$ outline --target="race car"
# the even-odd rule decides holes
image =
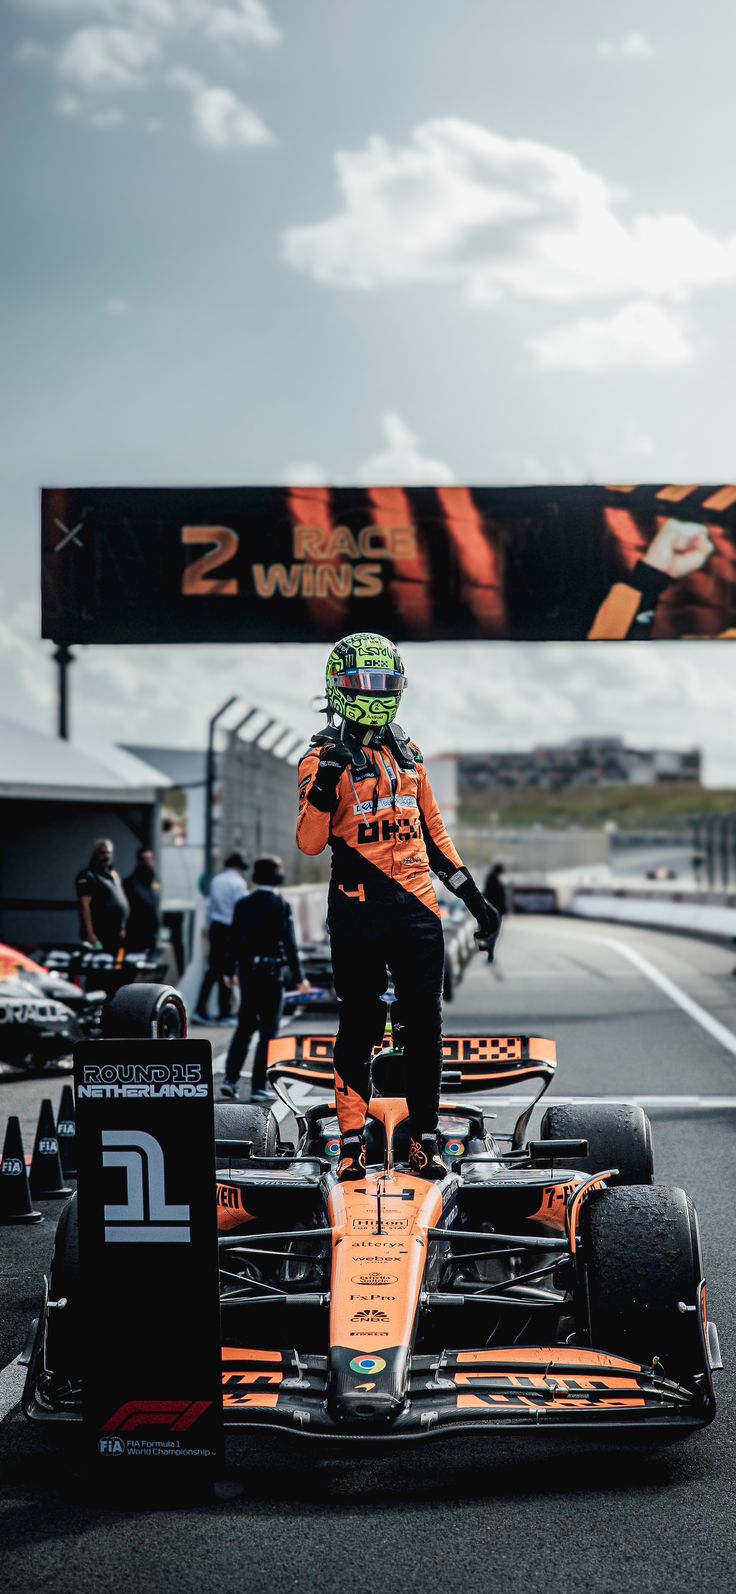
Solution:
[[[527,1136],[532,1111],[556,1074],[555,1042],[536,1036],[446,1036],[439,1142],[447,1174],[434,1184],[408,1173],[408,1124],[401,1051],[389,1042],[373,1058],[365,1179],[341,1185],[333,1173],[339,1153],[330,1035],[285,1036],[271,1042],[269,1073],[279,1098],[273,1110],[229,1103],[215,1106],[224,1421],[231,1428],[259,1426],[328,1439],[417,1439],[479,1429],[596,1429],[677,1436],[709,1423],[715,1414],[713,1374],[720,1364],[717,1330],[708,1315],[698,1221],[689,1197],[680,1189],[653,1183],[652,1128],[639,1106],[565,1103],[548,1106],[537,1140]],[[59,1224],[48,1295],[30,1352],[23,1408],[31,1419],[80,1418],[83,1380],[76,1203],[72,1197]],[[532,1086],[522,1111],[502,1133],[486,1102],[460,1097]],[[131,1018],[141,998],[133,988],[123,993]],[[182,1311],[197,1279],[181,1277]],[[166,1030],[181,1034],[181,1003]]]
[[[38,1072],[68,1056],[79,1041],[99,1035],[101,1011],[111,988],[120,985],[122,980],[138,981],[149,976],[155,965],[142,954],[130,954],[119,968],[110,954],[77,948],[43,950],[43,963],[0,943],[0,1061],[32,1073]]]
[[[468,963],[478,950],[474,935],[476,925],[467,909],[449,894],[439,893],[440,913],[443,921],[444,943],[443,1001],[452,1002],[462,979]],[[311,990],[307,993],[291,990],[286,992],[283,1011],[285,1017],[306,1013],[337,1011],[338,999],[334,987],[330,941],[326,938],[300,945],[300,958],[305,978],[310,982]]]
[[[48,1064],[70,1054],[75,1044],[94,1033],[105,996],[101,991],[84,994],[75,984],[11,947],[0,945],[0,1061],[31,1071],[41,1070]]]

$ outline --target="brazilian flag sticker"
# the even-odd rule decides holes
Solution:
[[[364,1355],[355,1358],[350,1361],[350,1369],[354,1372],[359,1374],[370,1375],[376,1374],[385,1370],[386,1366],[386,1360],[379,1356]]]

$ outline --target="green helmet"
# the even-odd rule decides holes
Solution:
[[[377,728],[391,723],[396,717],[406,680],[403,663],[396,646],[388,639],[376,633],[358,632],[343,638],[333,648],[326,665],[326,692],[329,708],[335,716],[360,726]]]

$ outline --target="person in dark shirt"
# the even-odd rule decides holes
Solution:
[[[111,840],[104,838],[95,842],[87,868],[80,871],[76,878],[76,890],[80,908],[80,931],[82,940],[92,947],[100,947],[116,957],[126,937],[126,925],[128,917],[128,903],[119,875],[113,867],[114,849]]]
[[[238,1025],[229,1048],[221,1096],[235,1100],[238,1095],[238,1082],[252,1036],[258,1031],[258,1040],[253,1067],[251,1101],[267,1100],[266,1075],[268,1044],[277,1032],[283,1003],[285,974],[287,969],[294,985],[304,993],[311,987],[303,977],[296,941],[291,908],[277,890],[284,878],[282,861],[277,857],[265,856],[255,860],[252,877],[254,889],[236,903],[232,924],[232,949],[236,961],[241,990],[241,1005]]]
[[[503,877],[505,873],[505,867],[503,863],[499,862],[492,866],[486,878],[483,891],[484,897],[493,905],[501,920],[508,910],[508,901],[507,892]]]
[[[160,924],[161,886],[156,876],[155,855],[149,847],[142,847],[138,850],[136,866],[123,883],[129,906],[129,914],[126,930],[126,949],[130,952],[153,952],[156,948]]]

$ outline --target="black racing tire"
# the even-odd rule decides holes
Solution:
[[[187,1033],[186,1009],[180,993],[168,984],[139,983],[122,987],[102,1007],[100,1020],[102,1037],[128,1039],[134,1038],[183,1039]]]
[[[661,1185],[647,1187],[623,1187],[594,1191],[584,1203],[580,1217],[576,1303],[579,1335],[595,1349],[617,1354],[648,1365],[661,1363],[665,1376],[688,1383],[704,1367],[698,1323],[698,1287],[704,1275],[697,1214],[683,1189]]]
[[[214,1108],[215,1140],[239,1140],[252,1142],[252,1156],[275,1156],[279,1154],[278,1126],[274,1113],[258,1104],[216,1102]],[[238,1157],[217,1156],[217,1168],[238,1165]]]
[[[622,1103],[571,1103],[548,1106],[541,1123],[541,1138],[554,1140],[570,1138],[585,1139],[588,1143],[588,1155],[584,1158],[564,1158],[564,1166],[589,1174],[617,1167],[618,1172],[611,1182],[617,1185],[651,1185],[654,1177],[654,1166],[651,1122],[639,1106]]]
[[[443,998],[444,1002],[450,1003],[454,1000],[456,984],[455,977],[450,957],[446,953],[444,961],[443,986]]]
[[[49,1279],[49,1302],[67,1302],[63,1307],[54,1304],[48,1312],[45,1362],[56,1383],[76,1385],[82,1377],[82,1329],[79,1269],[79,1238],[77,1196],[75,1192],[64,1205],[57,1227]]]

